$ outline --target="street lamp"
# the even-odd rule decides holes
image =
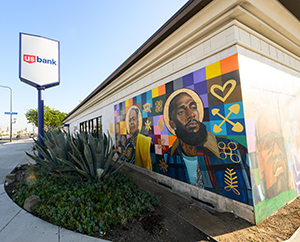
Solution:
[[[6,88],[10,89],[10,142],[12,142],[12,89],[10,87],[6,86],[4,86],[0,85],[0,87]]]

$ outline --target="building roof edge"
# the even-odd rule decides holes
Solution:
[[[62,120],[63,122],[67,119],[81,107],[86,103],[93,97],[122,74],[137,62],[158,45],[171,34],[175,31],[186,22],[202,9],[209,4],[213,0],[190,0],[185,4],[164,24],[147,40],[130,56],[109,76],[93,91],[79,104]]]

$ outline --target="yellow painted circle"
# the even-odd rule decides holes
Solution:
[[[199,121],[202,122],[203,120],[204,112],[204,108],[203,103],[201,99],[198,94],[194,91],[190,89],[184,88],[182,88],[175,91],[170,95],[166,101],[164,108],[164,112],[163,115],[165,124],[170,132],[174,135],[175,135],[175,133],[174,129],[170,126],[169,121],[169,107],[170,103],[176,95],[177,95],[181,93],[186,93],[191,96],[196,103],[197,104],[197,108],[199,115]]]
[[[141,132],[142,124],[142,116],[141,111],[137,106],[133,105],[134,106],[129,107],[126,113],[126,116],[125,121],[127,133],[130,134],[129,131],[130,130],[129,127],[129,112],[130,114],[131,109],[136,108],[139,110],[138,117],[138,128],[139,132]]]

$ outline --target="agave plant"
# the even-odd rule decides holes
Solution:
[[[69,147],[67,150],[67,143],[70,143],[70,136],[65,136],[63,132],[58,129],[53,130],[45,131],[43,141],[44,145],[38,141],[34,139],[35,145],[32,150],[39,152],[45,159],[40,158],[34,151],[34,157],[26,152],[26,154],[34,160],[39,164],[43,165],[43,171],[50,173],[60,173],[60,169],[61,170],[67,169],[65,168],[62,163],[59,159],[63,158],[65,159],[69,159],[69,153],[71,150]]]
[[[46,131],[43,138],[44,144],[43,146],[39,141],[35,140],[35,149],[42,155],[44,159],[40,158],[35,152],[34,155],[26,154],[38,163],[42,165],[42,170],[50,174],[58,176],[63,176],[69,178],[80,178],[84,177],[91,180],[104,180],[121,168],[124,163],[124,160],[119,167],[115,169],[116,164],[117,164],[122,156],[123,149],[121,153],[115,149],[112,139],[108,132],[107,135],[102,132],[102,129],[100,129],[99,137],[94,138],[92,134],[79,133],[73,138],[68,134],[63,133],[60,129],[52,130]]]

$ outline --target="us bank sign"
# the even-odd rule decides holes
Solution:
[[[54,40],[39,36],[21,33],[20,34],[20,47],[19,66],[20,64],[19,72],[19,76],[20,80],[30,85],[38,88],[42,87],[47,88],[54,86],[59,85],[60,81],[60,77],[59,42]]]

